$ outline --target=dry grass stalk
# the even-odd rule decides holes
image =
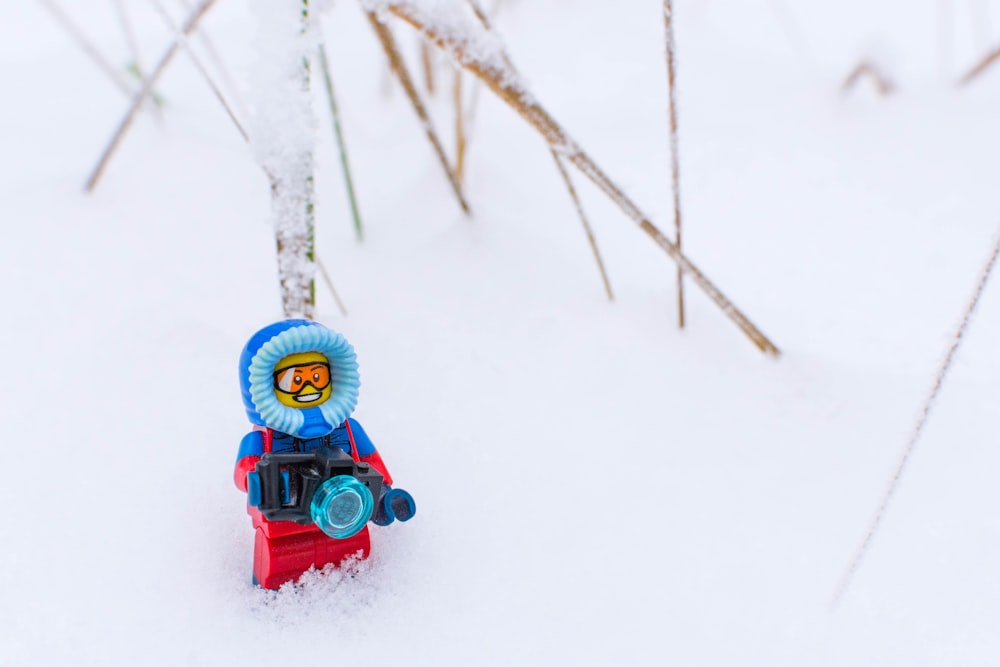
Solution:
[[[871,80],[877,92],[881,96],[886,96],[893,92],[894,86],[888,78],[881,74],[877,68],[871,63],[866,61],[861,61],[845,80],[842,86],[842,91],[846,93],[853,89],[862,78],[867,78]]]
[[[136,73],[139,75],[140,79],[145,78],[140,53],[133,29],[127,13],[124,6],[123,0],[115,0],[114,3],[118,17],[125,35]]]
[[[93,191],[102,175],[107,165],[128,129],[133,121],[136,114],[152,92],[153,88],[180,48],[182,40],[192,33],[217,0],[203,0],[192,11],[186,20],[180,32],[181,34],[164,53],[148,78],[144,81],[141,89],[133,98],[132,104],[121,121],[100,159],[87,180],[85,190],[89,192]]]
[[[427,25],[405,5],[393,4],[388,9],[395,15],[419,31],[428,39],[450,54],[456,61],[482,81],[500,98],[513,108],[533,127],[539,132],[553,150],[572,163],[598,187],[675,261],[685,274],[689,276],[751,340],[764,353],[774,356],[779,354],[777,347],[738,309],[728,299],[647,217],[573,141],[564,130],[534,98],[513,82],[509,73],[469,56],[455,38],[439,34],[432,26]]]
[[[958,81],[958,86],[965,86],[984,73],[988,69],[998,60],[1000,60],[1000,47],[997,47],[988,53]]]
[[[202,30],[197,33],[197,37],[208,56],[210,61],[214,64],[216,70],[220,75],[232,99],[235,99],[239,107],[245,109],[239,96],[240,87],[235,83],[225,63],[220,56],[212,40],[206,31]],[[189,12],[192,8],[192,4],[187,0],[180,0],[179,4],[185,12]]]
[[[608,300],[613,301],[614,297],[608,276],[591,226],[580,201],[576,189],[568,172],[558,152],[553,147],[550,151],[566,186],[583,227],[599,270]],[[476,17],[481,26],[487,31],[492,31],[490,20],[486,14],[475,0],[467,0],[468,5]],[[507,71],[512,74],[516,72],[513,64],[507,55],[503,54],[502,60]]]
[[[103,71],[120,91],[130,98],[134,95],[133,87],[125,76],[120,72],[109,62],[71,19],[51,0],[40,0],[41,4],[70,35],[87,56]]]
[[[835,608],[843,597],[850,585],[879,528],[924,428],[937,397],[954,360],[957,351],[963,341],[971,320],[1000,255],[1000,234],[998,234],[986,265],[980,273],[973,295],[966,307],[959,325],[950,343],[947,351],[934,377],[928,394],[920,408],[917,419],[889,480],[885,491],[861,542],[836,589],[831,601],[831,607]]]
[[[337,142],[339,154],[356,235],[358,241],[363,240],[363,227],[356,196],[351,172],[348,159],[346,143],[344,139],[340,119],[339,108],[337,104],[327,55],[325,50],[325,46],[321,43],[318,50],[318,54],[331,114],[335,138]]]
[[[456,68],[454,73],[453,94],[455,121],[455,139],[456,155],[454,173],[460,185],[464,183],[464,176],[466,145],[462,86],[463,74],[461,68]]]
[[[467,0],[467,3],[481,24],[488,30],[492,30],[488,16],[476,0]]]
[[[424,76],[424,81],[428,94],[433,96],[435,92],[435,84],[434,69],[432,59],[432,54],[430,46],[425,42],[421,42],[420,47],[420,56],[422,68]]]
[[[479,94],[481,86],[474,85],[471,92],[468,108],[465,118],[466,127],[471,128],[478,109]],[[488,15],[480,6],[476,0],[467,0],[467,3],[485,30],[492,30],[492,28]],[[493,8],[494,14],[499,3],[495,3]]]
[[[569,174],[565,167],[559,154],[553,149],[551,153],[562,177],[575,207],[591,248],[601,276],[608,300],[613,301],[614,297],[608,276],[589,221],[585,213]]]
[[[175,33],[177,42],[181,44],[197,70],[227,114],[230,119],[246,143],[250,142],[249,136],[219,87],[191,47],[184,35],[180,32],[167,11],[159,0],[151,0],[154,7],[164,21],[168,28]]]
[[[671,0],[664,0],[664,19],[665,23],[667,74],[668,81],[671,183],[673,199],[675,242],[679,252],[682,248],[682,233],[679,176],[678,131],[676,107],[675,80],[675,43],[673,29],[673,12]],[[683,284],[683,272],[678,265],[677,277],[678,326],[684,329],[685,321],[684,295]]]
[[[316,257],[316,264],[325,283],[332,295],[341,313],[345,318],[348,314],[344,303],[337,292],[324,264],[318,255]]]
[[[389,27],[380,21],[374,12],[367,12],[368,18],[389,60],[390,68],[399,80],[422,124],[436,154],[444,170],[462,209],[465,213],[469,214],[469,207],[465,199],[459,182],[449,163],[442,145],[434,128],[426,108],[421,99],[394,39]]]

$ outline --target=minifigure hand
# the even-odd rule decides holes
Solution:
[[[256,507],[259,506],[262,498],[261,493],[260,475],[256,472],[252,471],[247,474],[248,505]]]
[[[394,489],[386,485],[376,507],[372,520],[377,525],[383,526],[391,524],[394,520],[407,521],[415,515],[415,503],[411,495],[403,489]]]

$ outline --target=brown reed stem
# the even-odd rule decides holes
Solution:
[[[250,143],[249,135],[238,119],[235,113],[211,75],[204,66],[188,42],[185,36],[180,32],[160,0],[151,0],[153,5],[169,29],[175,33],[177,42],[181,44],[191,61],[218,101],[246,143]]]
[[[462,192],[461,186],[449,163],[442,145],[434,128],[432,122],[415,86],[391,32],[388,26],[380,21],[375,12],[366,12],[369,20],[389,60],[390,68],[399,80],[422,124],[436,154],[443,168],[461,207],[464,213],[469,214],[470,210]]]
[[[484,29],[488,31],[492,31],[492,26],[488,15],[482,8],[476,0],[467,0],[467,3]],[[477,85],[473,87],[467,120],[468,124],[471,125],[478,108],[478,97],[480,86]],[[498,3],[494,3],[493,10],[494,14],[498,7]],[[508,60],[507,64],[513,71],[513,67]]]
[[[667,71],[669,106],[670,154],[671,182],[673,198],[675,241],[678,251],[682,250],[682,231],[679,176],[678,126],[677,120],[675,76],[675,44],[673,28],[673,15],[672,0],[665,0],[663,5],[666,42],[665,46]],[[683,285],[683,272],[678,265],[676,278],[677,284],[678,325],[682,330],[685,325],[684,290]]]
[[[89,40],[75,23],[51,0],[40,0],[41,4],[52,16],[69,34],[83,51],[109,78],[120,91],[130,98],[135,94],[131,84],[102,54],[96,46]]]
[[[868,551],[881,524],[907,465],[910,460],[957,352],[964,339],[966,332],[1000,254],[1000,234],[998,234],[986,265],[980,273],[974,292],[966,307],[959,325],[934,377],[929,391],[919,410],[917,419],[889,480],[882,497],[862,540],[836,588],[831,601],[831,609],[836,608],[848,589],[865,556]]]
[[[963,76],[958,80],[958,86],[962,87],[967,85],[984,73],[988,69],[1000,58],[1000,45],[988,53],[973,67]]]
[[[231,99],[235,99],[238,107],[245,111],[245,108],[239,95],[239,87],[235,83],[227,66],[220,56],[210,36],[204,29],[198,32],[197,37],[201,43],[210,60],[214,65],[216,70],[229,92]],[[187,0],[180,0],[179,4],[183,7],[185,11],[190,11],[191,7],[191,3]]]
[[[142,88],[135,95],[130,107],[120,122],[113,136],[86,182],[85,187],[86,192],[92,192],[96,186],[112,156],[132,123],[138,110],[150,95],[155,85],[180,48],[182,38],[189,36],[217,0],[203,0],[200,4],[194,8],[183,25],[180,38],[176,39],[164,53],[148,78],[144,80]]]
[[[122,27],[136,71],[140,79],[145,78],[138,45],[131,22],[124,6],[123,0],[114,0],[115,9]]]
[[[316,258],[316,264],[319,269],[324,282],[330,291],[341,313],[345,318],[348,315],[347,310],[332,281],[323,262],[317,253]]]
[[[420,55],[421,65],[424,77],[424,81],[426,89],[429,95],[433,96],[435,92],[435,80],[434,71],[430,46],[425,42],[421,42],[420,47]]]
[[[886,96],[894,91],[894,87],[887,77],[883,76],[875,66],[866,61],[862,61],[850,73],[842,85],[842,92],[846,94],[863,78],[867,77],[871,80],[875,86],[877,93],[881,96]]]
[[[607,296],[609,301],[614,301],[614,297],[608,276],[591,226],[580,201],[570,176],[557,152],[552,148],[551,153],[566,186],[585,232],[600,273]]]
[[[464,176],[466,144],[464,121],[463,94],[462,90],[463,76],[462,68],[456,68],[454,73],[453,94],[455,121],[455,138],[456,154],[454,171],[460,186],[464,181]]]
[[[420,32],[428,39],[449,53],[464,68],[481,80],[499,97],[518,112],[526,121],[540,133],[552,149],[571,162],[614,202],[630,218],[668,254],[681,268],[751,340],[764,353],[774,356],[780,355],[778,348],[684,255],[610,179],[587,154],[578,147],[562,128],[537,101],[515,82],[509,72],[502,71],[487,63],[479,61],[465,53],[461,44],[452,37],[440,34],[431,26],[424,23],[409,6],[394,4],[388,7],[389,11]]]

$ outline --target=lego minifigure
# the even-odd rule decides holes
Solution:
[[[255,530],[253,582],[270,590],[296,579],[311,567],[341,564],[346,558],[367,558],[370,546],[367,521],[382,525],[411,519],[415,512],[415,503],[408,492],[392,487],[392,479],[381,457],[359,423],[349,417],[357,404],[359,381],[355,351],[342,335],[309,320],[285,320],[264,328],[252,336],[241,353],[239,373],[244,405],[254,429],[240,443],[234,475],[236,486],[248,494],[248,508]]]

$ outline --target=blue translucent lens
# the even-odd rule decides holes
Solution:
[[[316,492],[311,503],[311,516],[314,522],[324,533],[333,538],[342,539],[355,535],[365,526],[371,515],[374,508],[374,501],[371,493],[367,487],[356,479],[347,475],[339,475],[324,482]]]

